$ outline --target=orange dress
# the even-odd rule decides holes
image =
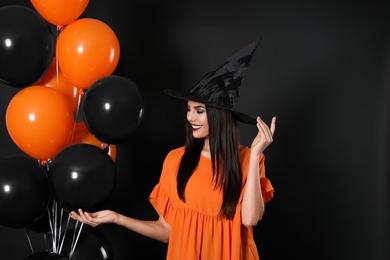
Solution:
[[[184,152],[184,147],[177,148],[169,152],[164,161],[159,183],[154,188],[150,195],[149,200],[158,213],[162,215],[171,228],[166,260],[246,260],[259,259],[256,245],[254,241],[252,228],[242,225],[241,218],[241,211],[243,192],[245,185],[249,160],[250,148],[241,145],[240,155],[242,164],[243,182],[243,187],[234,218],[230,220],[219,216],[222,200],[222,193],[219,188],[216,188],[212,178],[212,172],[211,159],[201,156],[197,169],[190,178],[185,189],[185,203],[179,199],[177,192],[176,177],[179,163]],[[273,188],[271,183],[265,176],[264,157],[262,153],[260,160],[260,180],[264,202],[268,202],[273,196]]]

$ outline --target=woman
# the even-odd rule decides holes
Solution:
[[[148,237],[168,243],[167,259],[189,260],[196,259],[214,260],[228,259],[241,260],[259,259],[252,228],[264,215],[264,204],[273,198],[273,186],[265,176],[264,157],[263,152],[273,140],[276,118],[274,117],[269,128],[259,117],[255,118],[234,110],[239,93],[238,91],[245,71],[248,67],[258,42],[254,42],[233,55],[217,70],[207,73],[194,88],[184,94],[174,90],[165,90],[166,94],[186,101],[186,138],[185,145],[169,152],[164,161],[159,183],[154,188],[149,199],[159,215],[158,221],[145,221],[131,218],[109,210],[105,210],[93,213],[88,213],[81,210],[71,213],[72,218],[92,226],[108,223],[115,223]],[[252,143],[250,148],[239,144],[239,129],[237,121],[244,123],[257,125],[258,132]]]

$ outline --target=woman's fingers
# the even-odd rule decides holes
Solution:
[[[72,211],[70,215],[71,218],[75,220],[79,220],[80,218],[80,217],[76,212]]]
[[[272,118],[270,130],[272,134],[272,137],[276,129],[276,117],[275,116]]]
[[[259,132],[259,134],[266,138],[268,141],[272,141],[272,139],[275,129],[276,117],[273,117],[271,122],[271,126],[269,128],[268,125],[259,117],[258,116],[257,123],[258,121],[257,125]]]
[[[263,152],[266,148],[270,144],[273,142],[273,135],[275,131],[276,127],[276,117],[273,117],[271,121],[271,125],[269,126],[259,117],[257,117],[257,123],[258,133],[252,143],[251,148],[253,148],[257,149],[261,152]]]
[[[71,218],[78,221],[83,223],[86,224],[93,226],[97,226],[97,225],[94,221],[90,214],[79,209],[77,214],[75,211],[72,211],[71,214]]]

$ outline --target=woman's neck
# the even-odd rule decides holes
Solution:
[[[208,158],[211,158],[210,148],[209,144],[209,140],[207,137],[204,141],[204,145],[202,150],[201,153],[204,156]]]

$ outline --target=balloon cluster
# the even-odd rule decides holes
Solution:
[[[0,8],[0,81],[6,85],[20,89],[10,101],[6,111],[6,125],[9,135],[16,145],[25,155],[21,156],[17,155],[0,159],[0,225],[12,228],[20,228],[40,232],[54,232],[63,222],[62,213],[82,208],[86,210],[96,210],[107,200],[114,188],[116,180],[116,145],[124,142],[139,126],[144,115],[144,98],[139,88],[130,80],[122,76],[112,75],[118,65],[120,53],[120,44],[115,32],[104,22],[91,18],[79,18],[88,5],[89,0],[30,0],[35,10],[27,7],[12,5]],[[54,237],[53,242],[53,251],[45,254],[46,259],[63,259],[57,255],[61,250],[65,237]],[[56,26],[58,35],[53,34],[50,24]],[[82,110],[82,120],[77,123],[78,114]],[[27,259],[36,259],[32,256]]]

